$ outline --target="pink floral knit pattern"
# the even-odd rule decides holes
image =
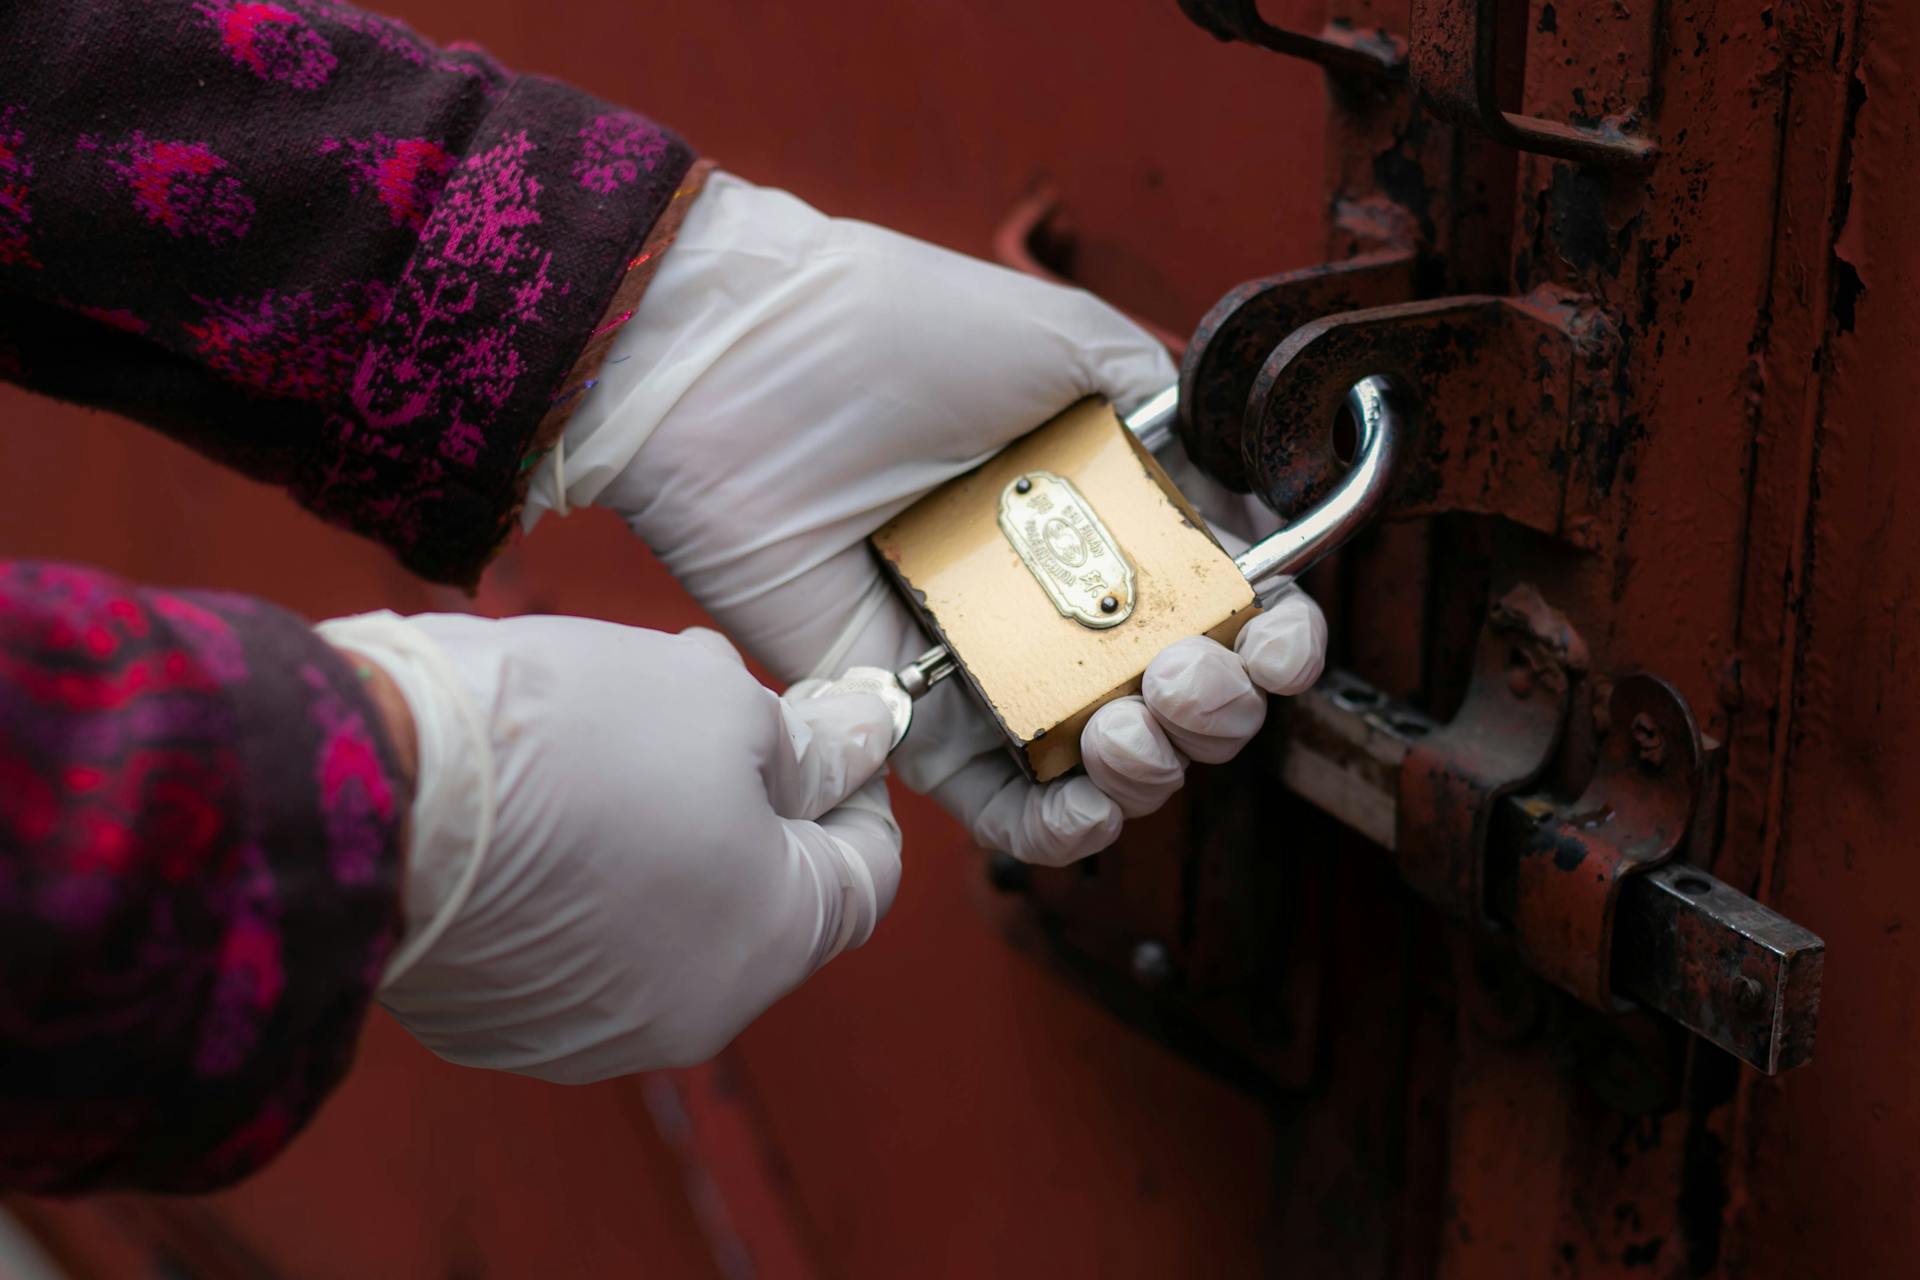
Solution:
[[[25,151],[26,137],[19,118],[24,114],[18,105],[0,107],[0,266],[39,267],[27,243],[32,220],[29,185],[33,175],[33,165]]]
[[[390,757],[368,727],[372,712],[354,672],[298,618],[238,596],[154,592],[78,566],[0,561],[0,935],[9,943],[7,981],[0,985],[0,1188],[50,1191],[125,1184],[207,1188],[254,1167],[287,1140],[348,1065],[363,1003],[398,931],[399,825],[406,801]]]
[[[319,403],[334,402],[347,393],[365,342],[387,311],[391,290],[380,282],[349,282],[337,288],[284,295],[270,292],[255,298],[200,300],[204,315],[183,325],[198,357],[210,369],[239,384],[268,395]]]
[[[124,142],[107,144],[94,135],[82,135],[77,145],[81,151],[100,152],[107,168],[125,184],[139,213],[177,238],[192,237],[217,245],[244,237],[250,228],[256,207],[237,177],[228,172],[229,165],[203,142],[150,139],[137,129]]]
[[[608,195],[633,182],[644,173],[651,173],[668,152],[668,138],[659,127],[643,117],[625,111],[600,116],[579,132],[580,154],[572,169],[573,176],[584,189]]]
[[[472,48],[436,48],[399,24],[333,0],[0,0],[0,378],[141,420],[387,545],[422,577],[471,583],[508,532],[530,460],[565,422],[561,393],[598,357],[608,314],[630,315],[647,277],[634,269],[694,160],[684,143],[634,115],[549,79],[514,75]],[[301,620],[242,597],[146,590],[80,567],[0,562],[0,1108],[0,1191],[208,1190],[253,1171],[298,1134],[346,1070],[396,932],[406,785],[354,670]]]
[[[426,138],[393,139],[379,133],[368,139],[327,139],[318,148],[324,154],[341,154],[354,191],[372,193],[386,210],[394,224],[421,231],[457,159],[438,143]]]
[[[470,582],[510,532],[532,459],[552,443],[592,375],[577,377],[604,322],[631,314],[645,275],[617,316],[609,307],[694,160],[685,142],[643,117],[539,76],[514,75],[472,46],[434,46],[399,23],[336,0],[0,0],[0,334],[8,373],[31,387],[142,419],[266,482],[284,485],[315,512],[388,544],[413,571],[437,581]]]
[[[332,873],[339,883],[353,885],[370,883],[378,870],[389,833],[399,816],[395,792],[362,707],[349,703],[334,690],[325,671],[309,663],[299,674],[311,691],[310,716],[321,732],[321,747],[315,763],[315,781],[327,826]]]
[[[362,449],[379,453],[382,440],[401,437],[423,421],[439,423],[436,449],[419,459],[418,483],[430,487],[452,466],[474,467],[487,429],[511,397],[525,369],[518,340],[522,327],[539,321],[542,304],[554,286],[548,271],[554,255],[541,236],[543,183],[526,167],[535,147],[524,131],[515,131],[484,150],[472,152],[447,182],[411,261],[395,287],[392,304],[378,339],[366,348],[350,392],[362,429],[357,433]],[[495,320],[483,329],[471,326],[469,313],[483,304]],[[357,473],[347,468],[331,475],[333,482],[357,480]]]
[[[491,94],[504,70],[478,46],[457,42],[438,49],[402,23],[379,14],[357,9],[339,0],[291,0],[316,21],[335,25],[375,41],[382,52],[396,56],[417,67],[472,77],[478,82],[483,92]]]
[[[312,90],[324,86],[336,65],[336,59],[324,37],[301,17],[283,6],[258,0],[200,0],[196,6],[206,24],[217,33],[229,58],[264,80],[275,81],[300,90]]]

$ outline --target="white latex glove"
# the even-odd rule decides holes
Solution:
[[[327,641],[370,658],[392,676],[413,715],[419,744],[419,780],[413,809],[403,939],[381,982],[381,1002],[434,1052],[453,1061],[574,1083],[710,1058],[758,1014],[841,951],[864,942],[891,903],[899,878],[900,839],[878,771],[891,737],[886,707],[870,694],[785,702],[757,683],[724,638],[704,629],[673,635],[570,617],[482,618],[374,613],[320,624]]]
[[[789,195],[714,173],[556,452],[535,473],[526,517],[594,502],[620,513],[731,636],[783,678],[832,677],[853,663],[899,668],[929,644],[872,562],[864,538],[916,499],[1090,393],[1128,409],[1174,381],[1172,362],[1152,338],[1100,300],[861,223],[826,217]],[[1157,808],[1180,785],[1188,759],[1225,760],[1247,742],[1265,715],[1264,689],[1297,693],[1318,675],[1326,631],[1317,607],[1297,592],[1248,626],[1240,656],[1206,640],[1178,644],[1149,668],[1142,696],[1101,709],[1082,733],[1087,775],[1036,788],[1018,775],[995,727],[954,680],[924,698],[894,763],[907,785],[937,797],[985,845],[1033,862],[1063,864],[1109,845],[1125,817]]]

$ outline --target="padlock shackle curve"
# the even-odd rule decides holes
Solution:
[[[1258,600],[1264,607],[1298,576],[1341,546],[1385,506],[1404,449],[1408,418],[1405,396],[1398,381],[1386,375],[1369,375],[1352,384],[1344,403],[1357,428],[1356,454],[1348,470],[1326,496],[1285,525],[1236,557],[1235,564],[1255,587]]]

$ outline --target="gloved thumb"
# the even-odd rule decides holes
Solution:
[[[822,816],[817,823],[789,820],[785,825],[790,846],[812,874],[815,886],[813,940],[807,968],[809,974],[846,949],[862,945],[891,906],[898,889],[901,872],[902,835],[888,805],[884,783],[877,778],[854,793],[844,805]]]
[[[833,810],[876,776],[883,766],[892,744],[893,726],[891,712],[884,701],[872,693],[847,693],[819,697],[809,696],[812,681],[792,689],[780,702],[790,756],[773,774],[779,781],[769,789],[775,811],[785,818],[812,821]]]

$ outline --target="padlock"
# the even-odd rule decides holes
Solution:
[[[873,550],[936,646],[901,672],[856,667],[823,691],[861,689],[885,697],[894,713],[896,746],[911,725],[912,703],[948,675],[958,675],[1001,729],[1026,775],[1045,782],[1078,766],[1080,731],[1100,705],[1138,691],[1146,666],[1168,643],[1203,634],[1230,646],[1241,627],[1294,577],[1345,542],[1386,500],[1403,441],[1396,386],[1383,376],[1356,382],[1345,400],[1357,437],[1352,462],[1324,498],[1236,557],[1228,552],[1159,460],[1184,460],[1174,439],[1177,391],[1168,388],[1123,422],[1108,404],[1091,398],[1067,410],[969,472],[935,490],[871,536]]]

